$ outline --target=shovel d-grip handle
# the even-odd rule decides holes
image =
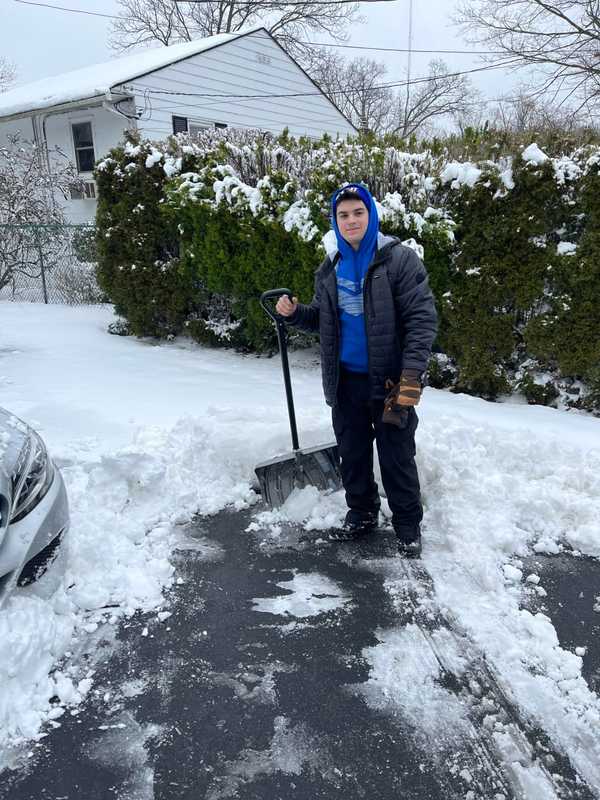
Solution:
[[[275,289],[268,290],[262,293],[260,300],[261,305],[270,318],[276,323],[281,320],[281,316],[275,312],[267,305],[266,301],[270,299],[278,299],[283,296],[288,296],[291,301],[292,297],[292,293],[289,289],[283,288]]]
[[[282,367],[285,387],[293,450],[295,451],[299,450],[299,445],[295,413],[288,358],[287,347],[287,333],[283,318],[269,307],[265,301],[286,295],[291,299],[293,295],[289,289],[283,288],[267,290],[262,293],[260,300],[261,305],[270,318],[274,321],[276,325],[279,348],[281,356]]]

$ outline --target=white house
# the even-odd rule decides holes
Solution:
[[[280,133],[287,127],[291,135],[318,138],[326,132],[334,137],[357,133],[356,129],[263,27],[230,34],[221,34],[195,41],[143,51],[110,61],[28,84],[0,94],[0,143],[19,130],[23,137],[51,150],[57,146],[74,161],[86,187],[84,194],[75,190],[66,205],[67,218],[74,223],[94,219],[96,202],[92,170],[95,162],[121,141],[125,130],[138,130],[144,138],[161,139],[171,134],[211,127],[254,128]]]

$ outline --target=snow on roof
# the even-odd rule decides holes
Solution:
[[[0,118],[51,107],[64,103],[104,96],[109,93],[112,88],[175,62],[197,54],[258,30],[264,30],[263,25],[227,34],[220,34],[189,42],[139,51],[104,63],[90,66],[33,82],[0,94]]]

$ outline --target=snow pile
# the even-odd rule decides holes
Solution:
[[[470,162],[458,162],[454,161],[447,164],[440,173],[440,179],[443,184],[450,183],[452,189],[459,189],[464,185],[471,187],[475,185],[481,176],[482,172],[476,165]]]
[[[553,164],[556,181],[559,186],[565,186],[567,183],[576,181],[581,175],[583,170],[579,163],[578,164],[574,157],[562,156],[561,157],[553,159]]]
[[[514,189],[515,185],[513,175],[512,167],[510,167],[500,173],[500,177],[504,186],[507,191]]]
[[[535,166],[539,166],[548,160],[548,156],[540,149],[536,143],[533,143],[524,149],[521,155],[524,161]]]
[[[0,729],[3,740],[37,736],[44,720],[57,725],[67,706],[78,704],[94,684],[93,667],[81,668],[71,654],[113,623],[138,609],[168,614],[162,590],[173,581],[172,555],[183,525],[194,513],[211,514],[226,507],[246,508],[257,499],[251,489],[254,465],[289,449],[289,429],[279,361],[208,350],[183,340],[164,344],[105,334],[113,315],[109,308],[72,308],[3,303],[1,316],[3,405],[38,428],[63,472],[71,504],[72,526],[63,551],[67,567],[64,582],[44,600],[31,591],[14,595],[0,619]],[[520,609],[521,592],[544,588],[526,579],[522,558],[534,550],[553,552],[567,545],[600,558],[600,423],[595,419],[540,407],[486,403],[480,399],[427,389],[419,410],[418,461],[425,504],[425,564],[435,579],[438,597],[492,661],[520,701],[569,750],[581,748],[580,768],[590,775],[600,756],[585,733],[600,724],[598,704],[581,677],[581,657],[561,649],[548,619]],[[328,495],[309,488],[294,493],[280,510],[257,514],[248,532],[271,546],[284,546],[286,525],[301,523],[311,531],[341,524],[346,508],[342,491]],[[292,373],[302,446],[333,441],[329,410],[322,399],[319,371],[300,354],[292,354]],[[322,576],[296,574],[279,586],[285,597],[257,600],[263,610],[289,617],[345,608],[347,599],[339,586],[324,586]],[[394,672],[388,656],[401,641],[390,632],[382,634],[381,650],[373,650],[373,699]],[[434,692],[435,675],[431,671],[421,684],[422,692]]]
[[[396,192],[390,193],[388,192],[380,203],[376,201],[379,217],[382,222],[387,222],[398,228],[404,228],[419,237],[423,236],[425,230],[433,226],[442,230],[451,242],[454,238],[453,229],[455,225],[445,210],[428,206],[423,214],[408,211],[400,193]]]
[[[310,241],[319,235],[319,230],[312,221],[310,208],[304,200],[298,200],[291,205],[285,212],[283,218],[283,225],[286,231],[297,230],[300,237],[306,241]]]
[[[130,616],[137,610],[160,610],[164,602],[163,589],[172,583],[174,568],[170,560],[177,543],[177,525],[189,521],[195,513],[211,514],[228,505],[241,509],[257,499],[248,484],[245,462],[236,457],[234,441],[220,445],[218,427],[183,418],[172,430],[146,428],[137,432],[132,444],[96,461],[76,462],[76,450],[70,449],[71,466],[62,466],[71,505],[71,530],[68,539],[68,567],[64,582],[50,605],[37,597],[12,596],[0,617],[0,726],[2,737],[33,737],[44,720],[54,719],[65,710],[48,707],[49,698],[57,696],[62,704],[77,705],[90,687],[79,677],[61,673],[49,675],[54,663],[70,648],[72,638],[92,632],[103,622],[115,623],[122,615]],[[166,619],[165,612],[159,612],[159,619]]]
[[[577,244],[571,242],[565,241],[560,241],[557,246],[557,255],[574,255],[577,250]]]

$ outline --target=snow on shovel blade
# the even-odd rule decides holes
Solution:
[[[255,471],[260,484],[262,496],[266,503],[273,508],[279,508],[296,488],[302,489],[307,486],[314,486],[320,490],[338,490],[341,486],[341,478],[339,470],[339,457],[337,444],[329,445],[297,450],[293,453],[281,456],[257,465]]]

